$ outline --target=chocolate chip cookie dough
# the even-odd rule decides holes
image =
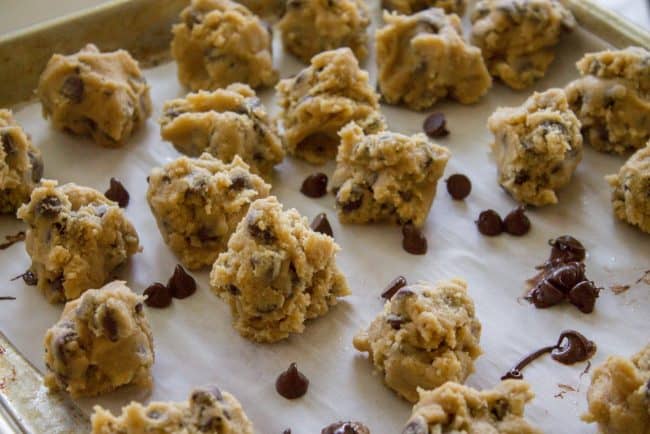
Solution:
[[[520,106],[500,108],[488,118],[488,127],[495,137],[491,147],[496,160],[499,184],[517,200],[522,203],[540,206],[559,202],[555,191],[568,183],[582,158],[583,148],[582,137],[580,133],[580,123],[568,105],[566,95],[562,89],[550,89],[542,93],[536,92]]]
[[[9,213],[13,214],[21,205],[29,200],[30,194],[42,177],[44,167],[40,150],[33,145],[29,136],[14,119],[11,110],[0,109],[0,214]]]
[[[163,114],[160,120],[162,138],[170,141],[178,151],[193,157],[197,157],[206,151],[226,163],[230,163],[237,154],[251,167],[254,172],[263,176],[270,176],[274,166],[281,162],[284,157],[284,152],[281,140],[277,133],[275,123],[271,121],[265,108],[253,89],[243,84],[237,83],[213,92],[201,91],[189,94],[184,98],[167,101],[163,107]]]
[[[206,153],[197,159],[182,157],[160,168],[154,168],[150,174],[147,195],[148,202],[164,240],[187,268],[194,269],[212,265],[219,254],[226,249],[228,240],[254,200],[268,195],[271,187],[258,176],[250,173],[248,166],[236,155],[231,163],[226,164]]]
[[[122,281],[114,281],[101,288],[87,291],[78,299],[67,303],[59,321],[46,332],[44,343],[47,373],[44,382],[50,389],[67,391],[73,397],[93,396],[111,391],[123,385],[134,384],[144,388],[150,388],[152,384],[151,367],[154,361],[153,340],[151,330],[143,310],[143,297],[136,295]]]
[[[336,264],[335,257],[339,247],[331,237],[314,231],[310,228],[307,220],[294,209],[284,211],[274,195],[252,203],[245,218],[241,221],[228,243],[228,250],[220,255],[215,263],[210,276],[211,287],[216,294],[230,304],[235,329],[243,336],[256,342],[274,342],[288,337],[290,333],[301,333],[304,329],[306,320],[325,315],[338,298],[350,294],[346,280]]]
[[[287,0],[287,11],[278,25],[285,48],[304,62],[309,63],[311,58],[321,52],[342,47],[349,47],[354,53],[358,60],[363,60],[367,55],[367,35],[366,30],[370,23],[368,8],[364,0]]]
[[[411,136],[390,132],[365,135],[360,127],[352,122],[340,130],[341,143],[337,157],[337,165],[331,181],[332,188],[336,193],[336,206],[340,221],[347,223],[362,223],[380,221],[394,222],[401,225],[411,223],[419,227],[423,225],[435,197],[437,184],[451,155],[450,151],[429,141],[423,133]]]
[[[467,4],[467,0],[382,0],[382,8],[393,11],[393,10],[405,15],[409,15],[419,11],[433,7],[443,9],[447,14],[455,13],[461,16],[464,14]]]
[[[213,386],[207,386],[192,391],[187,402],[151,402],[145,407],[135,401],[122,408],[121,416],[115,416],[99,406],[95,406],[91,420],[92,426],[92,434],[121,434],[166,433],[245,434],[253,434],[253,426],[236,398],[232,395]]]
[[[585,142],[599,151],[621,154],[641,148],[650,140],[650,52],[640,47],[630,47],[624,50],[608,51],[586,54],[576,65],[582,77],[567,85],[566,90],[570,106],[582,123],[582,130]]]
[[[617,174],[607,176],[606,179],[612,188],[612,204],[615,215],[621,220],[638,227],[646,233],[650,233],[650,140],[645,147],[634,153],[622,167]]]
[[[322,53],[312,58],[311,65],[292,78],[281,80],[277,87],[287,150],[292,155],[302,158],[311,163],[320,164],[335,158],[339,141],[338,130],[351,121],[357,122],[366,133],[373,133],[385,129],[385,121],[379,110],[379,97],[370,86],[368,73],[360,69],[357,59],[348,47]]]
[[[559,42],[563,33],[572,30],[576,25],[573,15],[559,0],[481,0],[476,5],[471,17],[472,25],[471,42],[480,48],[491,75],[499,79],[513,89],[524,89],[543,77],[555,57],[554,48]]]
[[[386,303],[383,310],[370,325],[368,329],[356,335],[353,341],[355,349],[368,353],[377,370],[383,374],[385,383],[403,397],[412,402],[418,401],[417,388],[434,389],[448,381],[463,382],[473,371],[473,361],[482,353],[479,344],[481,325],[475,315],[474,303],[468,294],[466,282],[458,278],[433,284],[422,281],[402,288]]]
[[[591,385],[587,393],[588,411],[582,418],[588,423],[597,423],[601,433],[614,434],[650,434],[650,343],[630,359],[618,356],[611,356],[593,371]]]
[[[419,390],[419,400],[413,408],[411,417],[405,426],[401,434],[458,433],[530,434],[542,434],[542,431],[528,423],[524,418],[525,405],[533,399],[534,395],[527,382],[519,380],[505,380],[492,389],[478,391],[472,388],[453,382],[448,382],[434,390]]]
[[[43,292],[48,300],[53,303],[76,299],[87,289],[100,287],[108,281],[113,271],[130,257],[140,250],[138,236],[133,226],[116,203],[107,199],[104,195],[93,189],[70,183],[60,186],[54,180],[43,180],[40,186],[34,189],[29,203],[22,205],[16,215],[29,225],[26,235],[26,249],[32,261],[30,269],[37,279],[37,285]]]
[[[247,84],[254,88],[271,86],[278,81],[278,72],[273,68],[272,57],[272,39],[270,29],[255,15],[242,5],[228,0],[192,0],[191,4],[181,12],[181,23],[173,26],[172,54],[178,65],[178,77],[180,82],[194,91],[203,90],[213,90],[238,82]]]
[[[434,105],[438,100],[448,97],[464,104],[474,103],[487,92],[491,85],[491,79],[485,66],[479,49],[468,44],[463,39],[460,19],[456,14],[447,15],[440,8],[431,8],[409,16],[384,12],[384,26],[377,30],[375,37],[376,41],[379,89],[386,102],[393,104],[401,103],[414,110],[424,110]]]
[[[43,115],[50,120],[55,128],[76,135],[89,136],[98,144],[108,147],[117,147],[123,145],[151,114],[151,100],[147,83],[137,63],[128,52],[121,50],[105,53],[100,52],[94,45],[90,44],[77,53],[67,56],[56,54],[49,61],[39,80],[37,94],[42,104]]]

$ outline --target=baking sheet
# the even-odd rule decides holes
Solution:
[[[568,304],[541,311],[519,300],[525,281],[548,254],[547,239],[568,233],[577,237],[588,248],[587,275],[602,286],[634,283],[650,265],[650,237],[614,219],[609,201],[610,191],[602,176],[616,172],[625,158],[597,153],[588,148],[571,184],[560,193],[560,205],[530,210],[533,230],[522,239],[504,235],[494,238],[480,236],[473,222],[481,210],[492,207],[504,215],[517,204],[497,186],[495,167],[487,149],[491,138],[484,124],[496,106],[520,104],[531,92],[515,92],[497,83],[487,96],[473,107],[445,101],[434,108],[446,114],[451,135],[436,141],[453,151],[444,177],[460,171],[473,179],[473,193],[463,202],[452,202],[442,183],[425,227],[430,249],[426,256],[411,256],[402,250],[400,229],[389,225],[341,226],[335,217],[333,196],[315,200],[299,194],[300,182],[318,169],[332,174],[333,163],[320,169],[289,157],[277,168],[272,190],[286,207],[294,207],[310,219],[320,212],[327,212],[341,250],[337,259],[354,292],[324,317],[309,322],[304,333],[277,344],[254,344],[244,339],[231,327],[228,306],[209,291],[207,271],[195,274],[200,288],[195,295],[161,310],[146,308],[155,339],[154,387],[150,397],[130,387],[105,396],[78,401],[86,411],[98,403],[115,411],[131,400],[185,400],[192,387],[212,382],[236,395],[260,433],[279,433],[290,427],[294,434],[316,433],[334,420],[361,420],[376,434],[398,433],[408,417],[411,406],[385,387],[364,354],[356,352],[350,343],[354,334],[369,323],[381,308],[380,290],[399,273],[411,280],[425,279],[433,281],[458,276],[467,279],[483,328],[481,343],[484,352],[467,384],[479,388],[491,387],[522,356],[539,347],[554,343],[562,329],[575,328],[596,342],[599,350],[591,362],[600,363],[610,354],[631,355],[647,343],[649,287],[641,282],[618,296],[608,289],[602,292],[593,315],[584,315]],[[126,213],[137,229],[144,249],[118,274],[138,293],[154,281],[166,281],[177,261],[163,242],[145,200],[146,176],[152,167],[162,165],[179,155],[169,143],[161,141],[157,120],[164,100],[185,95],[175,76],[175,64],[166,64],[144,72],[152,88],[154,115],[125,148],[111,150],[55,131],[42,119],[38,103],[16,108],[16,117],[43,151],[46,177],[106,190],[111,175],[121,179],[132,196]],[[63,307],[50,305],[36,288],[8,279],[23,272],[30,264],[22,242],[0,253],[2,270],[0,295],[16,296],[16,301],[0,301],[0,328],[40,370],[44,371],[42,341],[45,330],[57,320]],[[578,420],[585,407],[589,375],[580,376],[586,365],[563,366],[545,357],[524,371],[537,396],[527,409],[527,418],[548,433],[594,433],[596,429]],[[536,91],[562,85],[577,76],[574,64],[585,52],[606,48],[604,42],[580,29],[564,39],[546,78],[535,86]],[[274,390],[275,377],[294,360],[311,381],[308,395],[295,401],[284,400]],[[385,105],[383,111],[392,130],[410,134],[420,131],[425,114]],[[283,78],[298,72],[303,65],[283,53],[276,33],[274,58]],[[23,226],[10,217],[0,218],[0,235],[15,233]],[[269,110],[277,114],[271,89],[260,93]],[[371,1],[374,23],[379,22],[379,1]],[[375,82],[374,59],[369,59],[364,64]],[[562,383],[578,390],[558,396]]]

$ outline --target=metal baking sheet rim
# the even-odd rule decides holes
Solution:
[[[178,19],[179,12],[188,4],[189,0],[117,0],[110,3],[0,37],[0,107],[9,106],[32,99],[39,75],[51,55],[56,52],[67,53],[75,52],[89,42],[93,42],[103,50],[128,49],[144,66],[156,64],[169,59],[170,26]],[[45,392],[42,382],[42,375],[29,363],[0,331],[0,433],[34,433],[47,432],[55,425],[61,433],[88,433],[90,429],[87,419],[68,398]],[[635,45],[650,49],[650,32],[597,5],[591,0],[562,0],[573,12],[582,27],[616,47]]]

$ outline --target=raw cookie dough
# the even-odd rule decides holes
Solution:
[[[630,359],[618,356],[611,356],[593,371],[591,385],[587,393],[588,411],[582,418],[589,423],[597,423],[601,433],[612,434],[650,434],[650,343]]]
[[[274,342],[288,337],[290,333],[301,333],[304,329],[306,320],[322,316],[342,297],[350,293],[346,280],[336,264],[335,257],[339,247],[331,237],[310,229],[307,219],[303,217],[294,209],[283,211],[282,206],[273,195],[252,203],[245,218],[241,221],[228,243],[228,251],[219,255],[210,275],[210,282],[214,292],[230,304],[234,326],[242,336],[257,342]]]
[[[151,402],[145,407],[137,402],[133,402],[122,408],[122,414],[117,417],[99,406],[95,406],[91,420],[92,426],[92,434],[239,434],[253,434],[253,426],[236,398],[232,395],[213,386],[207,386],[192,391],[187,402]]]
[[[431,107],[440,99],[448,97],[464,104],[470,104],[475,102],[491,88],[491,78],[482,59],[480,50],[468,44],[463,40],[460,18],[456,14],[446,15],[440,8],[430,8],[410,16],[384,12],[385,25],[376,31],[378,78],[379,89],[386,102],[393,104],[404,103],[407,107],[417,110],[424,110]]]
[[[95,45],[89,44],[76,54],[65,56],[56,53],[48,63],[39,80],[37,94],[42,104],[43,114],[46,118],[50,118],[54,127],[76,135],[89,136],[98,144],[108,147],[122,146],[151,114],[151,100],[147,83],[137,63],[127,51],[121,50],[102,54]]]
[[[229,0],[192,0],[191,4],[181,12],[181,23],[174,25],[172,29],[173,35],[171,50],[178,66],[178,77],[180,82],[194,91],[203,90],[213,90],[238,82],[247,84],[254,88],[271,86],[278,81],[278,72],[273,68],[272,55],[272,40],[270,28],[244,6]]]
[[[192,157],[197,157],[206,151],[226,163],[230,163],[237,154],[258,174],[269,176],[274,166],[281,162],[284,157],[284,152],[281,140],[277,133],[275,123],[270,120],[265,108],[253,90],[247,85],[237,83],[213,92],[202,91],[188,94],[185,98],[166,101],[163,107],[163,115],[160,120],[162,138],[171,142],[177,150]]]
[[[417,388],[433,389],[449,381],[462,382],[473,372],[473,362],[482,352],[479,344],[481,325],[475,315],[474,303],[468,294],[466,281],[459,279],[438,282],[434,285],[423,281],[401,288],[385,305],[383,310],[370,325],[368,329],[356,335],[353,341],[355,349],[368,353],[375,366],[384,376],[385,383],[403,397],[412,402],[418,401]]]
[[[237,2],[242,4],[247,7],[250,11],[259,16],[266,19],[274,20],[280,17],[284,14],[286,7],[286,0],[237,0]]]
[[[566,95],[562,89],[550,89],[542,93],[535,93],[520,106],[499,108],[488,118],[488,127],[495,137],[491,147],[496,160],[499,184],[517,200],[523,203],[538,206],[558,203],[556,190],[567,184],[581,159],[583,151],[582,137],[580,133],[580,123],[568,105]]]
[[[412,414],[401,434],[469,433],[482,434],[542,434],[542,431],[528,423],[524,418],[525,405],[533,399],[534,395],[530,388],[529,384],[521,380],[508,380],[500,382],[494,389],[478,391],[472,388],[453,382],[448,382],[436,389],[430,391],[419,389],[419,400],[413,408]]]
[[[43,180],[40,186],[34,189],[29,203],[22,205],[16,215],[29,225],[26,235],[26,249],[32,261],[30,270],[38,279],[37,285],[43,292],[48,300],[53,303],[76,299],[87,289],[99,287],[107,282],[116,268],[126,262],[128,258],[140,250],[138,236],[133,226],[117,203],[109,200],[101,193],[91,188],[79,186],[73,183],[57,186],[57,182],[52,180]]]
[[[194,269],[212,265],[219,254],[226,249],[228,240],[254,200],[268,196],[271,186],[258,176],[250,173],[248,167],[237,155],[231,163],[226,164],[206,153],[197,159],[182,157],[169,163],[162,168],[154,168],[149,177],[149,187],[147,193],[148,202],[164,240],[187,268]]]
[[[349,47],[354,53],[358,60],[363,60],[367,55],[367,35],[366,30],[370,23],[368,8],[364,0],[288,0],[286,13],[278,24],[278,28],[281,32],[283,43],[285,48],[304,62],[309,63],[311,58],[321,52],[342,47]]]
[[[612,203],[615,215],[620,219],[638,227],[646,233],[650,233],[650,140],[645,148],[640,149],[634,154],[629,159],[620,169],[618,174],[606,176],[606,180],[612,188]]]
[[[641,148],[650,140],[650,52],[640,47],[630,47],[623,50],[598,52],[585,55],[576,65],[582,77],[570,83],[566,88],[567,96],[571,107],[581,121],[584,140],[596,150],[621,154]]]
[[[411,223],[419,227],[423,225],[435,197],[437,182],[442,175],[451,154],[449,150],[430,142],[423,133],[411,136],[390,132],[383,132],[365,136],[362,129],[354,123],[350,123],[340,131],[341,143],[337,157],[337,165],[331,181],[332,188],[336,193],[336,206],[340,220],[345,223],[362,223],[378,221],[385,221],[401,224]]]
[[[320,164],[335,158],[339,143],[338,130],[351,121],[355,121],[369,134],[385,129],[385,121],[379,110],[379,97],[370,86],[368,73],[360,69],[357,59],[348,47],[322,53],[312,58],[310,67],[303,70],[293,78],[281,80],[277,87],[285,135],[287,149],[290,154],[304,159],[311,163]]]
[[[114,281],[99,289],[88,290],[78,299],[67,303],[59,321],[46,332],[44,342],[47,373],[44,380],[47,387],[53,390],[66,390],[73,397],[93,396],[112,391],[123,385],[132,384],[149,389],[152,385],[151,368],[154,361],[153,339],[150,327],[144,314],[143,305],[144,298],[135,294],[121,281]]]
[[[467,4],[467,0],[382,0],[382,6],[384,9],[393,10],[405,15],[409,15],[419,11],[433,7],[443,9],[447,14],[455,13],[461,16],[464,14]]]
[[[20,126],[16,123],[10,110],[0,109],[0,214],[10,213],[14,214],[21,205],[29,200],[30,194],[42,177],[44,167],[40,150],[32,145],[30,138]]]
[[[554,58],[554,49],[563,33],[572,30],[576,25],[573,15],[559,0],[482,0],[477,3],[471,18],[472,24],[471,42],[481,50],[491,75],[498,78],[513,89],[524,89],[543,77]]]

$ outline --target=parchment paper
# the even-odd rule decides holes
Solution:
[[[445,177],[460,171],[473,179],[473,193],[463,202],[452,202],[442,181],[425,228],[430,250],[425,256],[411,256],[402,250],[400,229],[389,225],[341,226],[335,217],[333,196],[312,200],[298,192],[303,177],[320,169],[331,175],[333,164],[318,168],[288,157],[277,169],[272,190],[286,207],[294,207],[309,218],[326,211],[342,250],[337,259],[354,292],[323,318],[308,322],[305,333],[273,345],[254,344],[242,338],[231,326],[228,307],[208,290],[208,271],[194,274],[200,287],[196,294],[163,310],[145,309],[154,331],[156,362],[153,369],[155,385],[149,398],[130,387],[100,398],[78,401],[88,411],[95,403],[117,410],[131,400],[185,400],[192,387],[214,382],[238,397],[259,433],[279,434],[289,426],[294,434],[319,433],[321,428],[335,420],[360,420],[376,434],[400,433],[412,407],[383,385],[366,356],[355,351],[350,343],[354,334],[371,321],[383,305],[378,294],[393,277],[403,273],[410,281],[443,279],[458,276],[467,279],[483,328],[481,343],[484,352],[467,384],[477,388],[491,387],[523,354],[555,342],[562,329],[575,328],[596,342],[599,350],[591,362],[600,364],[609,354],[631,355],[648,342],[649,287],[641,282],[619,296],[607,289],[602,292],[593,314],[586,316],[568,304],[541,311],[520,300],[526,280],[549,254],[548,239],[568,233],[583,241],[588,250],[587,275],[602,286],[634,283],[649,267],[650,237],[612,217],[610,191],[602,176],[616,172],[625,158],[597,153],[588,148],[571,184],[561,192],[559,205],[529,210],[533,230],[522,239],[504,235],[492,239],[479,234],[473,223],[480,211],[491,207],[504,215],[517,205],[496,183],[496,170],[488,150],[491,137],[485,126],[488,115],[499,105],[519,105],[531,92],[514,92],[497,83],[487,96],[473,107],[445,101],[434,108],[446,114],[451,135],[437,141],[453,152]],[[124,149],[102,149],[86,139],[73,138],[53,130],[41,117],[39,104],[30,104],[18,109],[15,115],[44,153],[46,177],[106,190],[111,175],[121,179],[132,196],[126,213],[137,229],[144,249],[118,274],[138,293],[154,281],[166,281],[178,261],[163,242],[145,200],[146,176],[150,170],[179,156],[170,144],[161,140],[157,123],[163,101],[186,93],[177,82],[175,64],[168,64],[146,71],[155,107],[153,116]],[[36,288],[8,279],[25,271],[30,264],[22,242],[0,253],[2,295],[16,296],[16,301],[0,301],[0,328],[39,369],[44,370],[42,340],[45,330],[57,320],[63,306],[50,305]],[[530,365],[523,373],[537,395],[526,411],[528,418],[548,433],[595,433],[596,429],[578,420],[585,407],[589,375],[580,376],[587,364],[564,366],[546,357]],[[535,86],[536,91],[563,85],[578,75],[574,63],[586,52],[602,49],[607,45],[580,29],[564,39],[546,78]],[[275,377],[293,361],[311,380],[309,391],[302,399],[287,401],[274,391]],[[410,134],[420,131],[425,114],[385,105],[383,111],[392,130]],[[301,63],[283,53],[276,33],[275,60],[285,78],[301,70]],[[10,217],[1,218],[0,235],[13,233],[23,226]],[[266,106],[276,113],[272,89],[261,93]],[[577,390],[558,398],[561,383]],[[379,21],[378,1],[372,1],[374,23]],[[364,62],[375,81],[374,59]]]

